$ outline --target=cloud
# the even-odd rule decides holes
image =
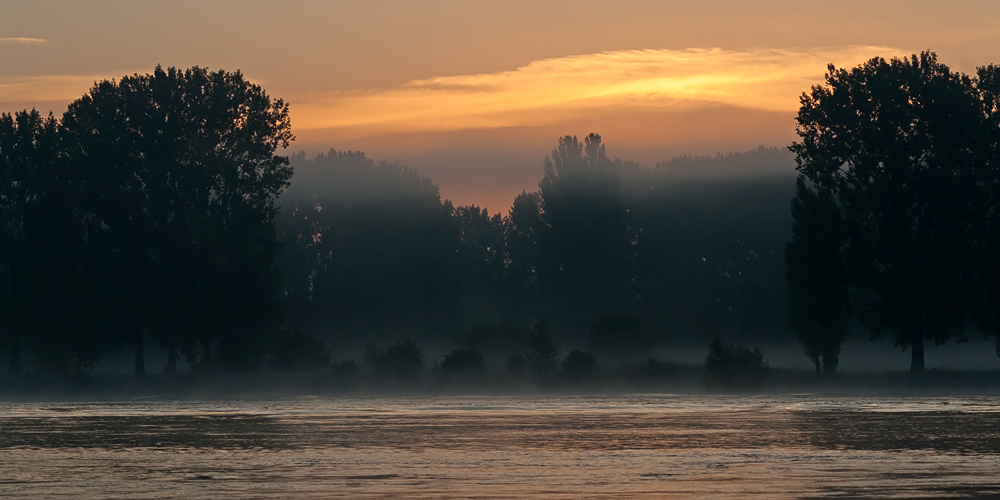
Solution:
[[[10,43],[14,44],[27,45],[41,44],[48,43],[46,39],[23,37],[0,37],[0,43]]]
[[[907,53],[898,49],[871,45],[805,49],[763,49],[733,50],[697,48],[681,50],[637,50],[606,52],[538,60],[517,69],[493,73],[437,77],[412,81],[392,89],[380,91],[354,90],[293,98],[293,124],[298,130],[337,129],[338,135],[359,137],[395,133],[545,125],[594,113],[601,109],[629,107],[659,108],[711,106],[724,105],[768,111],[792,112],[798,108],[798,96],[810,86],[821,82],[828,62],[850,67],[875,56],[890,57]]]

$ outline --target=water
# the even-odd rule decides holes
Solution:
[[[27,498],[718,498],[964,498],[1000,497],[1000,397],[891,397],[634,395],[598,397],[301,398],[266,401],[140,401],[77,403],[0,403],[0,498]]]

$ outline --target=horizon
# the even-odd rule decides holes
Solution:
[[[0,20],[0,113],[33,108],[58,115],[97,81],[150,72],[156,65],[241,71],[271,95],[290,103],[294,143],[285,153],[360,150],[376,161],[399,162],[432,179],[455,205],[475,204],[503,214],[516,193],[537,188],[542,163],[560,137],[601,133],[611,155],[649,166],[679,156],[747,151],[761,146],[782,148],[793,142],[798,95],[821,82],[828,63],[848,68],[876,56],[888,59],[930,49],[954,69],[967,73],[992,62],[1000,4],[978,0],[943,6],[932,3],[901,12],[900,4],[849,2],[830,7],[774,0],[751,7],[727,0],[694,6],[639,0],[625,2],[608,11],[593,1],[478,5],[443,0],[415,5],[393,0],[355,5],[344,2],[293,1],[277,11],[267,2],[131,3],[113,0],[95,6],[59,1],[10,6]]]

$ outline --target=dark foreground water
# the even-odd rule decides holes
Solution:
[[[0,403],[0,498],[29,498],[583,498],[1000,498],[1000,397],[871,398],[800,395],[766,397],[637,395],[605,397],[463,397],[377,399],[305,398],[270,401],[141,401],[78,403]]]

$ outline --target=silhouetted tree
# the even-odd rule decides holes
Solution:
[[[559,347],[548,328],[547,322],[542,318],[534,322],[529,339],[529,349],[524,356],[528,368],[537,382],[544,383],[548,382],[559,367]]]
[[[842,250],[845,244],[844,224],[837,204],[829,191],[817,192],[807,187],[805,180],[801,175],[797,181],[796,197],[791,201],[792,237],[786,248],[786,270],[790,295],[790,326],[797,336],[807,357],[814,363],[817,376],[821,371],[834,376],[838,364],[841,345],[846,338],[849,305],[848,274]]]
[[[245,80],[241,73],[211,72],[197,67],[186,70],[156,68],[152,74],[127,76],[117,81],[100,81],[86,95],[70,104],[62,120],[68,159],[80,174],[86,195],[81,204],[99,228],[90,238],[102,267],[102,294],[112,301],[123,330],[135,354],[135,374],[144,375],[144,335],[150,334],[168,350],[168,370],[173,370],[178,348],[192,352],[199,343],[204,357],[209,357],[214,342],[233,364],[254,364],[237,353],[281,321],[276,299],[278,278],[273,260],[278,248],[274,234],[275,199],[292,174],[287,158],[273,154],[292,140],[287,103],[271,99],[260,87]]]
[[[539,269],[543,265],[541,244],[546,238],[547,227],[542,219],[542,201],[539,193],[522,191],[514,200],[507,216],[504,220],[505,266],[505,278],[510,294],[519,305],[518,309],[528,317],[539,314]]]
[[[552,297],[565,312],[567,320],[577,323],[599,311],[629,310],[634,305],[634,294],[631,287],[634,260],[631,245],[633,235],[626,219],[626,208],[621,198],[619,172],[622,161],[608,159],[600,135],[590,134],[583,143],[570,136],[563,137],[544,163],[544,176],[539,185],[543,219],[547,230],[541,244],[542,253],[540,276]]]
[[[364,359],[366,364],[380,377],[391,375],[398,381],[412,381],[424,370],[424,352],[412,340],[406,339],[396,343],[384,350],[379,349],[373,344],[367,348]]]
[[[281,371],[315,371],[320,370],[330,365],[331,359],[330,352],[320,340],[308,335],[299,329],[283,330],[269,339],[267,364],[270,368]]]
[[[752,350],[743,346],[727,343],[716,337],[709,345],[709,351],[705,360],[705,367],[713,381],[718,382],[727,387],[736,388],[753,388],[761,383],[768,369],[768,365],[759,348],[754,347]]]
[[[282,272],[291,316],[294,321],[327,326],[363,324],[370,331],[406,328],[429,329],[455,320],[455,303],[462,298],[465,260],[455,258],[462,248],[459,227],[452,218],[454,210],[450,202],[442,202],[437,186],[411,169],[386,162],[376,163],[359,152],[331,151],[308,160],[302,155],[293,158],[297,174],[284,201],[286,209],[282,224],[283,240],[288,253],[282,259]]]
[[[874,332],[889,328],[900,346],[911,349],[911,373],[923,372],[925,338],[939,344],[954,336],[962,340],[966,314],[974,296],[970,282],[975,267],[971,249],[973,237],[982,227],[977,207],[983,207],[980,172],[984,115],[970,79],[938,62],[934,53],[924,52],[907,59],[873,59],[849,71],[829,65],[825,83],[802,95],[797,130],[801,140],[790,147],[797,156],[798,170],[822,192],[829,192],[840,207],[848,243],[847,264],[860,293],[855,294],[862,321]]]
[[[981,322],[985,329],[993,334],[995,343],[996,353],[1000,357],[1000,66],[989,65],[978,68],[977,77],[974,81],[986,120],[983,130],[985,147],[983,162],[985,177],[984,188],[989,201],[988,206],[985,211],[988,222],[988,230],[984,238],[978,239],[976,248],[980,253],[980,271],[978,275],[985,300],[985,316]]]

